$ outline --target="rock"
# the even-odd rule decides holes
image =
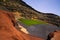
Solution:
[[[18,31],[15,27],[14,23],[12,22],[12,19],[13,21],[16,22],[16,21],[14,21],[15,19],[13,18],[13,14],[11,12],[7,12],[7,11],[0,10],[0,40],[44,40],[43,38],[35,37],[35,36],[29,35],[22,32],[22,31]],[[11,15],[10,15],[11,14]],[[14,20],[13,19],[14,19]]]

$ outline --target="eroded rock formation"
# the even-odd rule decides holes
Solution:
[[[23,33],[22,31],[18,31],[15,27],[15,22],[16,22],[14,18],[12,13],[10,12],[5,11],[1,10],[0,11],[0,40],[44,40],[41,38],[36,37]]]
[[[60,40],[60,31],[56,30],[58,31],[55,31],[49,34],[47,40]]]

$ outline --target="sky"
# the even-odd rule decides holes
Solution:
[[[38,11],[46,13],[53,13],[60,16],[60,0],[22,0],[24,1],[33,8],[37,10]]]

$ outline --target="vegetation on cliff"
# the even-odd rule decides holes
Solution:
[[[41,20],[49,23],[55,25],[59,27],[60,25],[60,16],[50,13],[45,13],[39,12],[34,9],[28,5],[22,0],[0,0],[0,9],[3,10],[9,11],[12,12],[20,12],[17,14],[22,14],[20,16],[27,19],[33,19],[31,18]],[[18,18],[18,17],[17,16],[17,18]]]

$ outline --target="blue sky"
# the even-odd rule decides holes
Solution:
[[[24,1],[29,5],[33,7],[35,9],[41,12],[48,13],[52,13],[56,14],[60,16],[60,0],[22,0]]]

